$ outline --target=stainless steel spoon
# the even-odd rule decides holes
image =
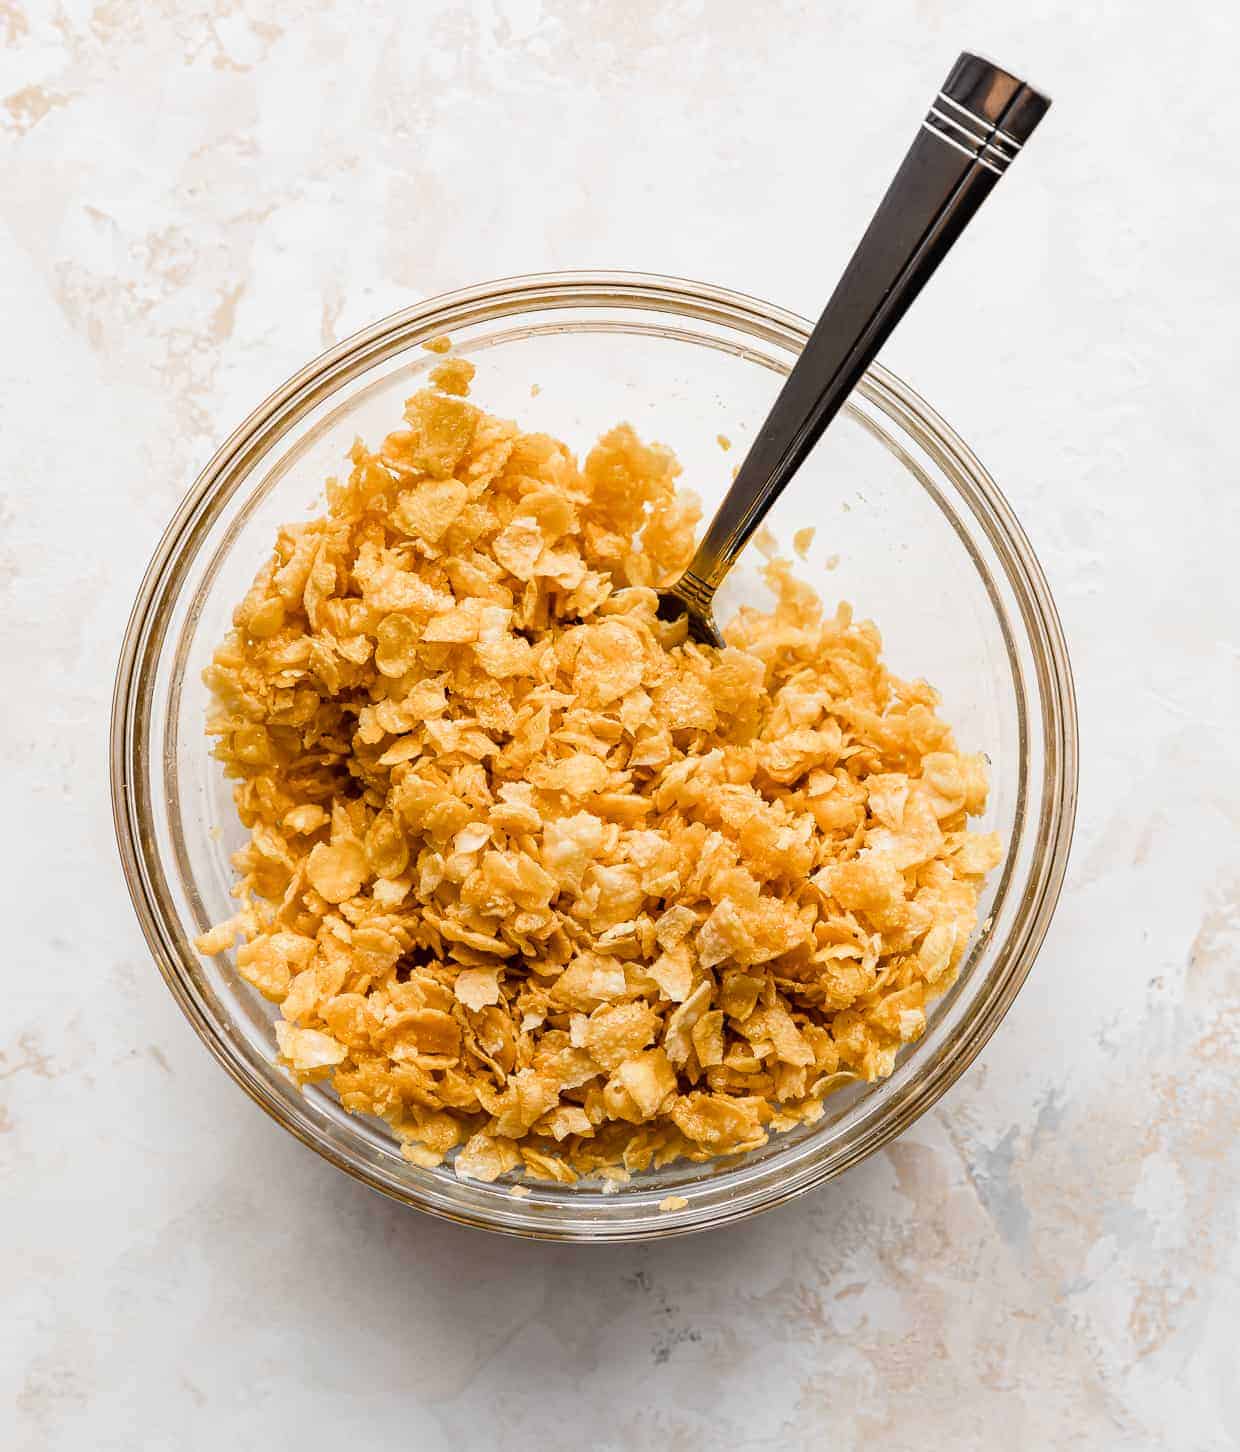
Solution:
[[[690,636],[715,646],[724,643],[711,613],[714,593],[754,532],[844,402],[893,329],[1047,111],[1051,101],[1014,76],[978,56],[963,53],[937,95],[900,168],[681,579],[660,593],[659,615],[669,621],[687,614]]]

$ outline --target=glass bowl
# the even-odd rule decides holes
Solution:
[[[698,283],[635,274],[579,272],[501,280],[428,300],[379,322],[321,355],[257,408],[208,463],[162,538],[139,592],[122,649],[113,707],[110,775],[118,840],[131,895],[162,976],[200,1037],[255,1103],[334,1165],[400,1201],[461,1222],[520,1235],[590,1241],[661,1237],[733,1222],[821,1184],[878,1149],[928,1109],[973,1060],[1010,1006],[1042,942],[1062,883],[1073,824],[1077,774],[1075,704],[1066,647],[1046,581],[1023,532],[990,476],[951,428],[904,383],[875,366],[778,503],[768,523],[781,543],[807,524],[817,531],[804,571],[831,604],[844,598],[880,625],[892,669],[936,684],[962,749],[986,751],[992,764],[991,802],[982,828],[999,831],[1009,847],[982,900],[982,925],[953,988],[933,1006],[925,1036],[902,1054],[890,1079],[833,1094],[819,1123],[778,1135],[749,1156],[647,1172],[620,1189],[528,1183],[527,1196],[409,1164],[384,1124],[345,1113],[327,1088],[298,1089],[274,1061],[273,1008],[238,978],[230,957],[202,960],[191,939],[231,913],[229,855],[243,840],[228,787],[202,733],[207,699],[200,675],[281,524],[320,512],[324,479],[340,470],[355,436],[375,442],[400,419],[402,402],[438,359],[419,345],[445,332],[478,369],[473,395],[486,408],[584,447],[620,419],[675,450],[710,514],[809,333],[807,321],[752,298]],[[743,596],[762,593],[753,549],[726,585],[719,618]],[[684,1197],[683,1209],[660,1210],[667,1196]]]

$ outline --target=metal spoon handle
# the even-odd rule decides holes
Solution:
[[[975,55],[962,53],[932,105],[912,145],[686,571],[674,590],[708,616],[711,595],[785,486],[851,392],[891,332],[1044,115],[1051,101],[1017,78]]]

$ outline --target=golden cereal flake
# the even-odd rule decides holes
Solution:
[[[579,463],[561,443],[485,414],[466,400],[473,365],[446,359],[375,454],[355,445],[348,478],[330,484],[327,516],[283,529],[205,675],[214,697],[208,726],[250,839],[236,855],[238,913],[197,941],[207,955],[235,949],[238,972],[282,1010],[275,1032],[281,1061],[302,1083],[329,1078],[345,1109],[386,1119],[411,1163],[487,1182],[511,1175],[566,1184],[588,1175],[611,1190],[647,1169],[756,1148],[772,1133],[820,1117],[825,1093],[890,1073],[899,1049],[924,1032],[926,1005],[950,985],[975,927],[980,885],[1004,854],[999,838],[967,829],[986,804],[985,761],[959,753],[928,685],[896,679],[881,662],[879,633],[842,606],[831,616],[763,536],[774,610],[742,609],[716,651],[657,618],[657,592],[691,557],[699,512],[670,453],[617,427]]]
[[[450,358],[435,367],[429,374],[431,383],[443,392],[460,396],[466,395],[476,371],[475,366],[469,361],[459,358]]]

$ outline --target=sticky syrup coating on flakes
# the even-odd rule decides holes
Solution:
[[[235,947],[239,973],[283,1011],[275,1031],[282,1062],[303,1082],[329,1077],[347,1109],[388,1120],[414,1163],[435,1166],[453,1151],[456,1173],[490,1181],[509,1171],[562,1182],[751,1149],[821,1110],[821,1096],[850,1079],[889,1075],[899,1048],[924,1032],[926,1002],[951,983],[974,925],[980,881],[1001,857],[998,839],[965,829],[986,802],[984,761],[958,752],[929,685],[898,680],[881,664],[879,632],[841,606],[832,617],[780,559],[767,565],[774,611],[742,610],[719,652],[657,620],[655,587],[673,579],[691,556],[698,503],[676,487],[676,459],[622,425],[601,438],[580,467],[564,444],[484,413],[466,400],[473,366],[448,357],[375,454],[358,442],[346,481],[329,481],[326,516],[283,528],[205,676],[215,695],[209,727],[251,840],[236,856],[238,915],[199,940],[205,954]]]

